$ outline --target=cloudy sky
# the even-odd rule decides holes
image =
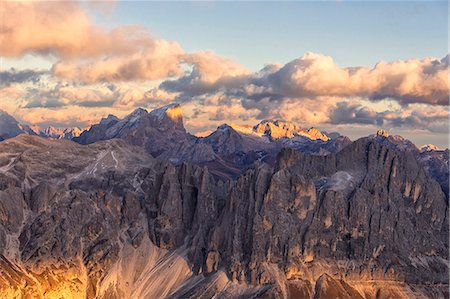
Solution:
[[[193,133],[211,130],[223,123],[254,124],[264,119],[284,119],[330,131],[338,131],[353,138],[370,134],[380,127],[412,140],[418,144],[433,143],[443,147],[448,147],[449,88],[448,75],[450,59],[448,55],[448,1],[380,2],[376,1],[274,2],[79,2],[5,2],[0,0],[0,109],[6,110],[20,121],[29,124],[86,127],[111,113],[121,117],[138,107],[153,108],[173,102],[182,103],[187,129]]]

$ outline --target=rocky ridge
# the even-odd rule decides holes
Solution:
[[[119,138],[124,140],[129,144],[141,146],[154,157],[163,160],[169,160],[176,164],[188,162],[208,167],[213,174],[222,179],[236,178],[256,161],[263,161],[273,165],[278,152],[284,147],[292,147],[305,152],[323,155],[338,151],[352,141],[345,136],[333,140],[315,128],[304,129],[297,125],[289,122],[275,121],[264,121],[254,127],[249,127],[223,124],[208,136],[201,138],[189,134],[184,127],[181,109],[178,104],[171,104],[149,112],[144,109],[139,108],[121,120],[113,116],[103,119],[73,140],[81,144],[90,144],[100,140]]]
[[[177,165],[183,162],[193,163],[202,166],[206,166],[213,175],[223,180],[236,179],[255,163],[259,161],[274,166],[279,152],[284,148],[292,148],[302,153],[323,156],[338,152],[353,142],[348,137],[333,133],[329,134],[320,131],[315,128],[305,129],[292,122],[264,120],[255,126],[223,125],[206,137],[196,137],[187,132],[183,125],[182,111],[178,104],[171,104],[149,112],[140,108],[121,120],[111,114],[73,140],[79,143],[84,144],[90,144],[100,140],[107,140],[115,138],[123,139],[129,144],[141,146],[154,157],[163,160],[168,160]],[[400,136],[391,135],[385,130],[380,129],[376,134],[369,136],[371,140],[390,148],[400,151],[413,153],[429,175],[439,182],[447,198],[449,193],[448,180],[449,173],[448,150],[440,150],[430,147],[425,150],[420,150],[410,141]]]
[[[1,140],[12,138],[22,134],[37,136],[54,139],[65,139],[70,140],[75,137],[78,137],[83,131],[79,128],[59,128],[49,127],[42,129],[38,126],[32,126],[24,124],[20,124],[17,120],[6,112],[0,109],[0,136]]]
[[[390,135],[386,130],[379,130],[376,134],[369,136],[369,138],[382,145],[402,152],[411,153],[420,163],[428,175],[435,179],[440,184],[448,201],[449,195],[449,171],[450,167],[449,162],[449,149],[440,150],[435,145],[428,145],[419,149],[415,144],[399,135]]]
[[[59,298],[131,298],[228,298],[232,297],[287,298],[373,298],[448,297],[448,204],[438,183],[427,175],[412,153],[389,148],[369,138],[360,139],[337,153],[324,156],[303,154],[291,148],[281,151],[274,166],[258,162],[235,181],[219,181],[207,169],[184,163],[178,165],[152,158],[141,148],[128,145],[126,141],[119,139],[98,142],[86,146],[67,141],[21,135],[0,143],[0,292],[8,297]]]

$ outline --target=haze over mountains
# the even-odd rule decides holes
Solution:
[[[4,113],[0,119],[4,141],[0,143],[0,292],[8,298],[213,298],[375,298],[448,297],[448,150],[437,150],[430,145],[421,149],[399,136],[391,136],[384,130],[353,142],[346,137],[280,121],[264,121],[252,127],[223,124],[207,137],[196,137],[185,131],[180,106],[173,104],[148,112],[141,108],[122,119],[111,115],[70,140],[54,140],[52,134],[37,136]]]

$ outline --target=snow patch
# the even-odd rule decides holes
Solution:
[[[323,189],[327,190],[340,191],[351,189],[355,188],[355,182],[356,180],[353,175],[345,171],[339,171],[329,177],[323,177],[319,179],[316,183],[316,187],[318,187],[320,191],[321,190]]]

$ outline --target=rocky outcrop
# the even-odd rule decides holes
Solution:
[[[0,293],[9,298],[21,297],[44,298],[51,297],[80,298],[224,298],[247,297],[274,298],[324,298],[335,296],[344,298],[415,297],[448,298],[448,205],[439,184],[428,176],[412,153],[398,151],[367,138],[356,141],[336,154],[324,156],[302,154],[293,149],[282,149],[274,166],[258,162],[235,181],[217,181],[207,168],[184,163],[177,165],[150,157],[141,147],[135,147],[120,139],[98,142],[85,146],[73,142],[22,135],[0,143]]]
[[[410,141],[398,135],[393,136],[384,130],[379,130],[376,135],[369,136],[369,138],[386,147],[394,149],[399,151],[412,153],[422,166],[428,175],[436,180],[440,185],[448,201],[449,195],[449,149],[441,150],[432,145],[425,146],[420,149]]]
[[[331,139],[315,128],[305,129],[291,122],[275,121],[264,121],[254,127],[223,124],[206,137],[197,137],[187,133],[183,125],[183,118],[181,109],[178,104],[171,104],[148,112],[144,109],[140,108],[121,120],[111,115],[92,126],[78,137],[72,138],[76,142],[82,144],[90,144],[98,141],[119,138],[132,145],[141,146],[154,157],[161,160],[168,160],[177,165],[186,162],[208,167],[213,175],[224,180],[237,178],[257,161],[261,161],[274,165],[277,153],[284,147],[291,147],[306,153],[325,155],[339,151],[352,142],[346,137],[342,137]]]
[[[386,281],[395,285],[399,281],[414,285],[446,283],[448,272],[448,209],[444,195],[436,181],[428,178],[412,154],[405,154],[383,147],[366,139],[362,139],[347,147],[337,154],[324,157],[299,154],[293,150],[287,149],[280,154],[277,168],[273,172],[266,164],[250,171],[240,178],[233,187],[219,221],[214,228],[202,258],[203,271],[208,272],[217,268],[225,268],[233,281],[273,285],[272,295],[288,296],[290,283],[298,278],[314,283],[324,273],[336,273],[338,278],[347,281]],[[338,283],[332,292],[350,292],[344,283]],[[400,292],[405,297],[409,296],[406,289]],[[445,290],[441,288],[438,298]]]
[[[171,104],[155,110],[148,112],[144,109],[140,108],[135,111],[121,120],[111,116],[103,120],[98,124],[92,126],[89,130],[84,132],[78,137],[72,140],[81,144],[90,144],[102,140],[108,140],[116,138],[120,138],[129,144],[139,146],[143,148],[154,157],[163,160],[169,160],[176,164],[186,161],[190,161],[194,163],[205,162],[214,160],[215,156],[214,152],[211,147],[205,144],[196,144],[196,137],[187,133],[183,125],[183,121],[180,106]]]
[[[206,169],[183,164],[177,168],[168,162],[155,161],[141,149],[129,146],[119,139],[83,146],[67,141],[54,141],[22,135],[0,144],[0,293],[7,298],[27,297],[42,298],[162,298],[176,292],[182,286],[187,288],[205,279],[194,275],[183,244],[192,231],[204,232],[203,226],[211,224],[223,205],[223,196],[226,185],[216,183]],[[251,296],[260,289],[232,283],[223,274],[218,281],[207,281],[209,287],[216,285],[217,292],[247,294]]]

